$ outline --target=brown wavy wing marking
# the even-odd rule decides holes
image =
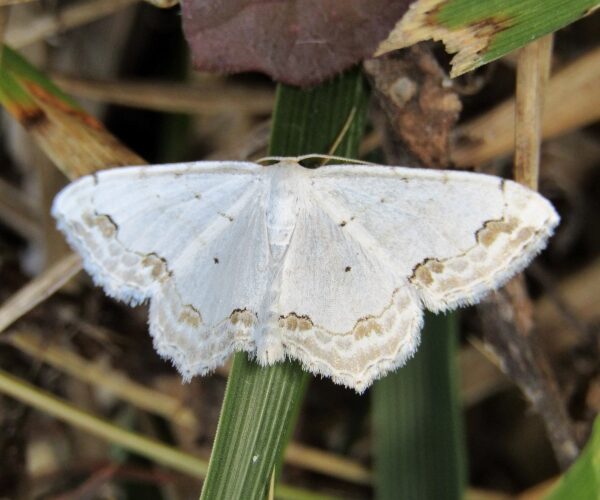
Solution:
[[[436,294],[435,300],[443,301],[447,295],[449,307],[456,303],[465,302],[470,303],[476,301],[481,294],[497,286],[501,280],[516,272],[510,267],[524,257],[523,251],[528,245],[540,240],[546,228],[537,229],[531,226],[525,226],[517,217],[510,217],[486,221],[476,233],[477,244],[461,254],[445,259],[427,258],[415,266],[409,281],[422,289],[428,290]],[[431,303],[425,298],[426,305],[434,311],[444,307],[443,303]]]

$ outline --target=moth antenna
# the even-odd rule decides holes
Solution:
[[[306,159],[310,159],[315,158],[324,159],[327,161],[332,160],[336,160],[351,163],[365,165],[372,165],[374,166],[378,164],[361,160],[344,157],[340,156],[324,154],[308,154],[295,158],[298,162],[302,161]],[[323,162],[322,166],[327,162]]]
[[[276,162],[287,161],[292,160],[298,163],[307,159],[315,159],[336,160],[351,163],[365,165],[378,165],[374,163],[340,156],[324,154],[311,153],[311,154],[302,155],[297,157],[290,157],[270,156],[261,158],[255,161],[255,163],[259,163]]]
[[[327,154],[308,154],[297,157],[293,157],[289,158],[276,156],[269,156],[256,160],[257,163],[260,163],[272,161],[279,161],[292,159],[299,163],[303,160],[317,158],[323,160],[320,166],[324,166],[329,160],[338,160],[342,161],[368,165],[376,165],[372,163],[343,157],[334,155],[333,154],[337,149],[348,132],[351,125],[356,114],[356,107],[353,107],[344,123],[342,128],[335,139]]]
[[[268,156],[255,160],[255,163],[257,163],[280,162],[286,160],[294,159],[297,160],[297,158],[296,157],[292,157],[272,156]]]
[[[339,146],[349,129],[356,113],[356,106],[353,106],[342,128],[338,134],[331,147],[327,155],[333,157],[333,155]],[[327,163],[328,159],[324,159],[324,160],[321,164],[322,167]]]

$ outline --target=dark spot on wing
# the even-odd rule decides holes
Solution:
[[[350,266],[346,266],[345,271],[345,272],[349,272],[351,271],[351,267]]]
[[[220,261],[219,260],[217,257],[214,257],[213,260],[215,264],[219,264]]]

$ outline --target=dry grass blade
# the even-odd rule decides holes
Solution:
[[[10,6],[8,6],[4,8],[0,5],[0,40],[4,40],[5,33],[10,13]]]
[[[598,297],[600,297],[600,259],[597,259],[563,281],[557,287],[556,294],[563,299],[567,306],[579,319],[587,324],[597,324],[600,318],[600,310],[598,306]],[[582,339],[580,333],[556,305],[550,295],[541,298],[536,304],[535,317],[539,330],[543,337],[544,347],[553,355],[566,352],[580,343]]]
[[[29,200],[24,197],[21,191],[0,179],[0,221],[22,236],[28,239],[36,239],[42,230],[34,209]]]
[[[79,2],[63,8],[59,11],[36,17],[35,20],[22,25],[9,25],[5,34],[4,41],[15,49],[19,49],[66,31],[89,23],[117,12],[141,0],[89,0],[83,2]]]
[[[123,373],[102,364],[93,362],[63,347],[48,341],[32,331],[17,330],[6,334],[7,340],[12,346],[33,357],[44,362],[77,379],[108,391],[125,401],[139,408],[164,417],[173,423],[193,431],[197,428],[198,422],[193,412],[179,399],[136,382]],[[372,474],[370,470],[357,462],[346,458],[295,442],[291,442],[286,449],[285,460],[288,464],[354,483],[367,485],[372,483]],[[460,351],[460,363],[462,375],[461,395],[465,406],[471,406],[483,398],[507,385],[509,380],[477,349],[470,347]]]
[[[506,494],[494,491],[483,490],[476,488],[469,488],[466,492],[464,500],[514,500],[513,496]]]
[[[518,496],[516,500],[545,500],[549,493],[556,485],[559,479],[558,477],[553,477],[525,491]]]
[[[198,425],[198,421],[191,409],[184,406],[178,398],[153,389],[132,380],[125,374],[95,361],[83,358],[71,350],[49,342],[42,336],[30,331],[19,330],[6,335],[8,342],[16,348],[32,356],[77,379],[102,389],[107,390],[121,399],[130,403],[137,407],[164,417],[175,424],[191,430],[195,429]]]
[[[143,0],[157,7],[162,8],[170,8],[178,4],[179,4],[179,0]]]
[[[291,442],[286,449],[284,458],[287,464],[294,465],[325,474],[340,479],[359,484],[368,485],[372,484],[372,472],[367,468],[358,463],[343,457],[322,451],[318,449],[300,444],[296,442]]]
[[[38,0],[0,0],[0,7],[8,6],[17,4],[28,3]]]
[[[510,379],[504,375],[495,362],[490,359],[487,353],[476,339],[469,339],[472,345],[463,347],[460,351],[458,360],[459,366],[460,394],[463,405],[466,409],[475,405],[491,395],[511,385]]]
[[[599,48],[579,58],[552,76],[547,85],[544,106],[546,110],[542,123],[542,138],[547,139],[589,124],[600,119],[600,55]],[[457,128],[454,136],[456,145],[452,153],[453,162],[459,166],[479,165],[499,156],[510,153],[514,147],[515,123],[514,125],[515,99],[509,99],[481,116]]]
[[[541,126],[546,82],[548,78],[552,53],[552,41],[553,37],[549,35],[529,44],[521,49],[518,62],[516,93],[515,144],[514,180],[536,191],[538,186],[541,137]]]
[[[183,401],[178,398],[136,382],[123,373],[103,364],[84,358],[72,351],[49,341],[41,335],[33,331],[20,329],[6,333],[6,341],[19,350],[39,360],[76,379],[110,392],[119,398],[143,410],[162,416],[174,424],[192,432],[197,430],[199,423],[191,408],[187,407]],[[371,472],[365,467],[349,459],[292,441],[286,450],[285,460],[288,464],[358,484],[371,484]]]
[[[13,295],[0,307],[0,333],[10,325],[37,305],[50,296],[59,289],[82,269],[81,258],[75,254],[69,254],[46,271],[32,280],[20,290]]]
[[[70,77],[62,75],[54,75],[52,79],[66,91],[78,97],[114,104],[166,112],[193,114],[217,114],[235,111],[239,113],[266,115],[271,113],[274,103],[274,91],[267,89],[238,87],[230,84],[194,86],[173,83],[161,82],[96,81]]]
[[[8,47],[2,46],[0,54],[0,102],[6,109],[32,136],[41,148],[64,173],[71,179],[111,166],[145,164],[142,159],[123,145],[113,136],[94,118],[88,114],[75,102],[19,55]]]
[[[6,394],[46,413],[108,441],[171,468],[196,477],[202,477],[206,474],[207,466],[206,461],[183,452],[152,439],[124,429],[77,408],[62,400],[0,369],[0,392]]]
[[[160,442],[152,438],[129,431],[81,410],[53,395],[41,390],[22,380],[0,369],[0,392],[16,399],[87,432],[153,461],[193,477],[202,478],[207,474],[208,465],[206,461]],[[309,491],[281,484],[277,489],[277,497],[284,498],[297,499],[336,498],[327,496],[318,496]]]

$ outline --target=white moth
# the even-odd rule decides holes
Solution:
[[[290,358],[298,359],[307,370],[362,392],[376,379],[405,363],[418,348],[424,308],[437,312],[476,302],[523,268],[544,247],[559,219],[552,205],[540,195],[513,182],[482,174],[386,166],[334,165],[313,169],[303,168],[294,157],[269,166],[243,162],[204,162],[111,169],[79,179],[65,188],[54,200],[53,213],[71,245],[82,255],[85,268],[110,296],[135,304],[150,300],[149,325],[157,353],[171,360],[185,379],[214,370],[234,351],[248,351],[264,366]]]

